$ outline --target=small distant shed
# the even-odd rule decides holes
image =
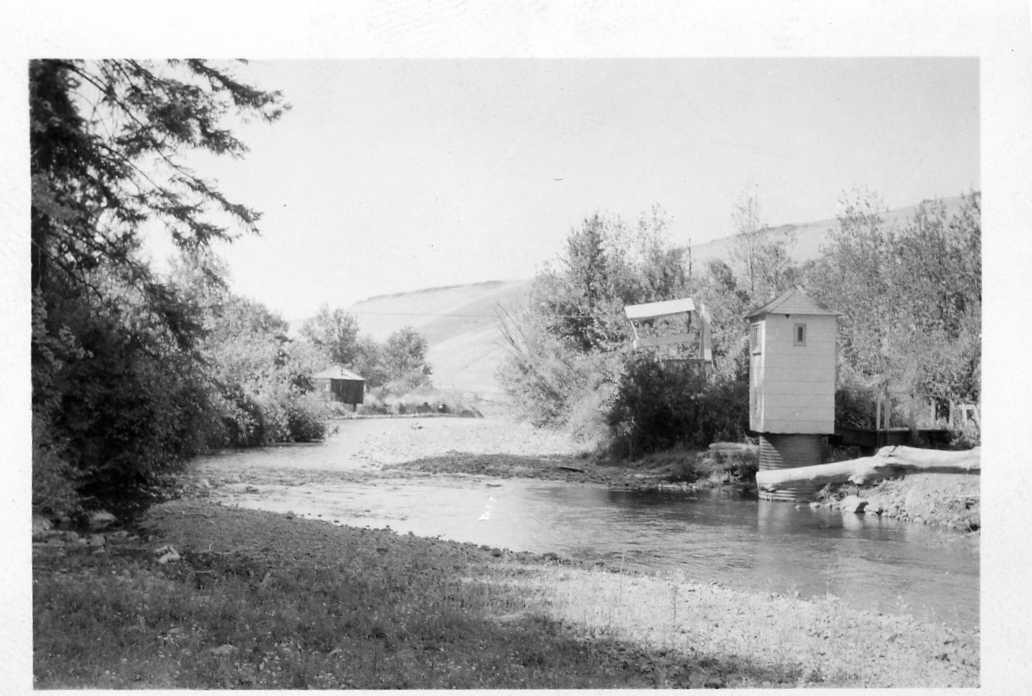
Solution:
[[[313,381],[317,392],[323,395],[328,399],[354,405],[364,403],[364,388],[365,382],[364,378],[349,369],[339,366],[334,366],[325,369],[313,375]]]

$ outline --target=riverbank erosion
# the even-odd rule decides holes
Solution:
[[[760,495],[777,495],[780,489],[802,485],[815,493],[801,500],[816,508],[825,507],[839,509],[846,513],[876,515],[967,532],[980,530],[980,448],[956,451],[917,448],[902,446],[886,446],[871,456],[795,468],[761,470],[755,476]]]
[[[671,575],[629,573],[606,567],[377,530],[352,528],[261,511],[235,509],[197,500],[181,500],[154,507],[132,533],[110,533],[86,543],[41,542],[34,545],[34,671],[36,688],[389,688],[833,686],[975,686],[978,682],[978,634],[849,608],[832,598],[810,601],[782,595],[752,594]]]
[[[876,515],[909,523],[928,525],[968,533],[978,533],[981,527],[980,510],[980,475],[972,474],[916,473],[897,478],[883,480],[866,486],[847,484],[826,487],[819,492],[813,506],[842,509],[845,514]]]

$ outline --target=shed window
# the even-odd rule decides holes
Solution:
[[[806,323],[797,323],[794,325],[793,340],[793,345],[798,346],[806,346]]]
[[[762,352],[760,338],[761,328],[761,324],[759,322],[751,324],[749,341],[751,354],[759,354]]]

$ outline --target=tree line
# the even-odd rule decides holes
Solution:
[[[355,355],[340,352],[344,343],[329,334],[328,315],[347,324],[347,316],[324,309],[293,339],[287,321],[260,303],[232,293],[214,245],[257,232],[261,213],[230,199],[186,164],[186,155],[197,152],[241,158],[248,149],[231,131],[244,118],[274,123],[290,109],[280,92],[260,89],[237,79],[233,66],[201,60],[142,61],[130,60],[34,60],[29,63],[32,324],[31,335],[33,511],[71,517],[92,506],[132,507],[166,494],[186,460],[214,448],[322,438],[328,405],[314,393],[313,373],[333,362],[348,363],[367,374],[371,386],[429,378],[424,341],[412,330],[401,331],[382,345],[368,339],[358,340]],[[169,235],[178,254],[169,272],[156,272],[143,253],[144,233],[155,224]]]
[[[925,201],[908,220],[891,222],[876,195],[858,191],[843,197],[836,228],[816,258],[800,263],[792,259],[793,232],[773,229],[762,222],[757,194],[744,194],[732,210],[737,240],[726,258],[711,260],[699,269],[690,257],[690,246],[678,247],[668,238],[669,218],[657,206],[630,225],[618,216],[591,215],[570,232],[559,258],[535,277],[526,307],[503,318],[502,327],[508,350],[499,378],[524,416],[538,424],[564,427],[579,435],[609,441],[618,452],[634,454],[676,446],[703,446],[717,439],[740,439],[748,429],[748,341],[745,314],[795,285],[825,306],[840,312],[837,423],[857,427],[873,427],[874,399],[892,392],[900,418],[912,420],[923,405],[980,402],[981,310],[980,194],[972,191],[950,207],[942,201]],[[657,360],[650,352],[631,349],[631,329],[622,312],[625,305],[686,296],[703,301],[711,314],[713,363],[703,370],[696,362]],[[978,439],[977,430],[962,437]]]

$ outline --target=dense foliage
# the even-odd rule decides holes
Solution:
[[[330,309],[327,305],[323,305],[315,316],[308,319],[301,326],[300,334],[331,362],[340,365],[352,365],[361,352],[358,339],[359,326],[355,318],[340,308]]]
[[[745,314],[791,286],[801,286],[819,302],[842,313],[839,336],[840,354],[836,419],[842,426],[871,427],[877,394],[890,395],[898,410],[911,416],[930,399],[944,407],[956,402],[979,403],[981,334],[980,197],[975,192],[951,207],[937,201],[922,203],[913,217],[898,226],[886,225],[881,207],[871,195],[857,195],[843,204],[838,230],[817,259],[801,265],[791,260],[792,233],[763,225],[755,195],[745,196],[732,211],[738,237],[729,255],[695,270],[683,251],[665,240],[666,222],[657,209],[641,219],[635,237],[619,219],[593,215],[571,232],[558,263],[535,277],[530,303],[524,310],[505,317],[501,327],[510,350],[499,376],[515,403],[532,422],[566,427],[581,435],[605,435],[622,451],[640,453],[676,446],[702,446],[716,439],[741,437],[748,428],[748,358]],[[713,361],[704,371],[680,361],[662,360],[648,350],[632,354],[623,305],[688,296],[704,303],[711,317]]]
[[[668,221],[660,208],[641,216],[633,233],[621,219],[594,214],[569,234],[566,248],[558,263],[535,277],[528,308],[504,319],[503,331],[509,350],[500,375],[505,387],[526,416],[538,425],[564,425],[579,435],[592,438],[607,429],[638,448],[650,449],[675,443],[691,442],[709,428],[682,428],[681,403],[669,404],[657,392],[651,404],[646,394],[657,382],[684,385],[694,397],[704,382],[690,370],[685,374],[681,363],[645,363],[631,356],[629,325],[623,313],[624,305],[668,299],[692,294],[686,250],[674,247],[667,237]],[[740,432],[737,422],[720,425],[719,431]]]
[[[743,380],[708,378],[705,369],[691,363],[663,363],[646,354],[637,354],[629,357],[619,382],[615,398],[607,414],[607,420],[617,437],[614,441],[614,450],[632,455],[673,448],[685,444],[701,444],[724,440],[738,441],[745,435],[748,418],[748,383]]]
[[[922,202],[913,217],[897,228],[886,224],[881,206],[871,195],[857,195],[846,201],[839,219],[839,229],[828,247],[806,273],[807,288],[815,298],[842,313],[840,320],[840,344],[844,369],[840,373],[840,386],[856,398],[865,393],[885,393],[894,396],[905,416],[913,420],[928,398],[944,407],[953,402],[979,403],[980,397],[981,329],[980,193],[965,195],[950,209],[941,201]]]
[[[190,298],[202,319],[203,333],[197,344],[201,367],[210,387],[215,416],[208,426],[205,446],[253,446],[285,441],[306,441],[320,438],[325,433],[322,421],[326,406],[315,393],[311,375],[324,366],[321,357],[304,342],[289,339],[287,322],[262,304],[230,293],[221,279],[227,274],[218,259],[210,255],[192,254],[175,264],[171,276],[172,285],[183,297]]]
[[[355,317],[342,308],[331,309],[324,305],[316,315],[302,323],[301,334],[305,340],[327,364],[341,365],[353,370],[365,379],[366,387],[401,396],[414,389],[429,385],[432,369],[426,359],[428,344],[425,338],[411,327],[404,327],[394,332],[381,343],[367,335],[359,335],[360,327]]]
[[[199,60],[150,63],[131,60],[37,60],[29,65],[30,102],[33,443],[33,509],[54,514],[72,514],[82,505],[122,505],[154,495],[186,458],[213,445],[253,443],[320,434],[303,399],[302,366],[282,337],[283,324],[261,307],[228,295],[216,264],[200,262],[213,242],[232,239],[237,230],[256,231],[259,213],[232,201],[185,165],[183,156],[194,151],[239,157],[247,150],[226,125],[236,118],[277,119],[285,109],[281,96],[240,83],[229,69]],[[170,278],[156,274],[140,252],[145,229],[164,228],[192,267]]]

